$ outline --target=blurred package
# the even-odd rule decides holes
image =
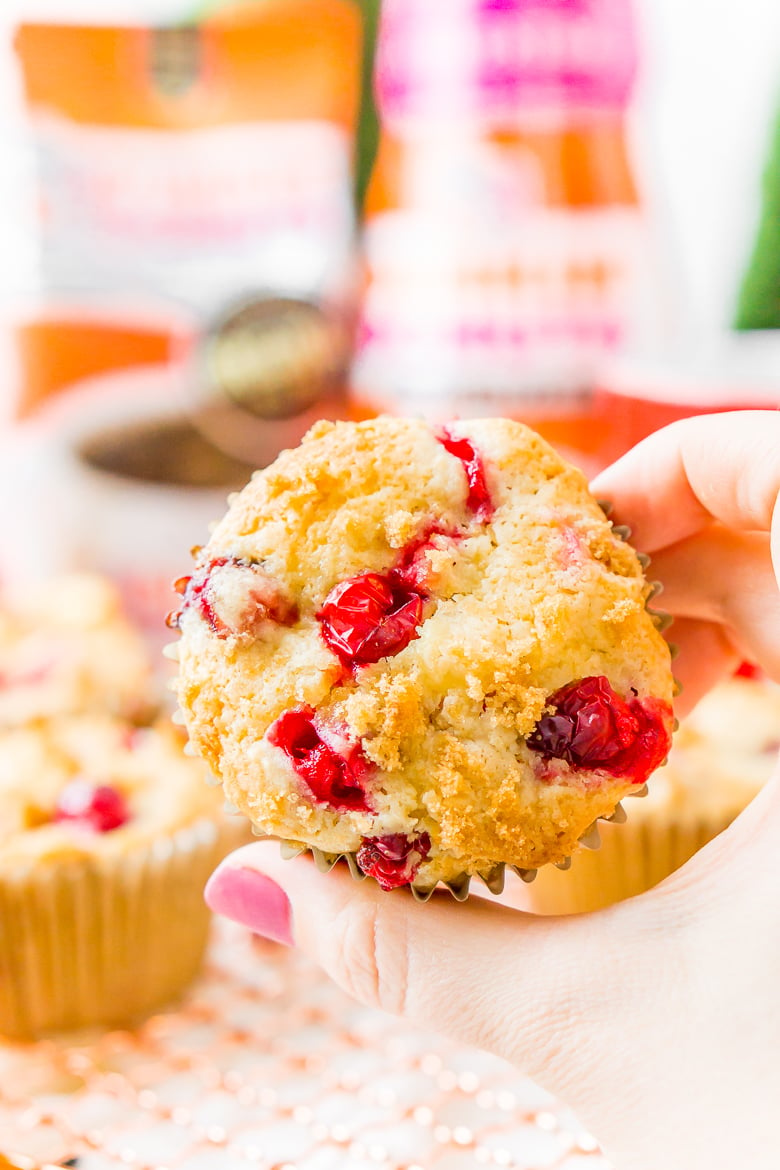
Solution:
[[[653,348],[664,331],[651,228],[639,199],[627,147],[625,121],[637,67],[637,36],[628,0],[580,0],[572,4],[530,0],[385,0],[377,60],[377,98],[383,129],[368,199],[365,244],[368,275],[353,379],[358,400],[386,409],[434,417],[498,414],[525,418],[554,439],[583,441],[595,373],[607,356],[623,350]]]
[[[627,356],[605,364],[595,383],[591,412],[593,434],[592,455],[595,466],[607,465],[652,433],[683,418],[704,414],[743,409],[780,409],[780,330],[762,330],[739,333],[724,333],[685,348],[662,351],[652,356]]]
[[[107,574],[119,588],[127,610],[154,642],[165,637],[163,619],[173,600],[169,583],[187,569],[191,546],[203,543],[229,492],[243,485],[252,470],[298,440],[315,416],[340,411],[352,338],[356,281],[353,161],[363,45],[360,8],[354,0],[249,0],[237,3],[158,0],[102,5],[82,0],[59,6],[52,0],[29,0],[13,38],[21,90],[23,143],[34,184],[36,280],[7,297],[17,377],[2,384],[2,413],[12,424],[0,438],[0,485],[9,518],[0,546],[0,579],[17,588],[55,573],[86,569]]]
[[[17,319],[21,376],[15,413],[23,415],[61,386],[95,374],[132,365],[191,360],[192,379],[204,377],[198,338],[239,303],[283,297],[315,306],[327,320],[349,314],[354,293],[353,140],[359,93],[361,30],[359,8],[350,0],[276,0],[208,5],[202,15],[159,0],[143,25],[128,7],[123,25],[115,4],[96,20],[93,4],[80,22],[75,2],[65,23],[31,17],[17,28],[15,37],[37,178],[40,286],[37,307]],[[267,329],[263,338],[272,350],[276,340]]]

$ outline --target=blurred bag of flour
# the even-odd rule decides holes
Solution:
[[[355,0],[267,0],[237,3],[183,4],[178,0],[148,0],[108,5],[75,0],[67,4],[27,3],[13,33],[36,188],[37,309],[16,314],[21,337],[19,390],[11,413],[22,413],[66,382],[135,363],[158,362],[177,353],[237,302],[254,296],[296,298],[338,315],[349,312],[354,294],[354,224],[352,163],[359,90],[362,21]]]
[[[377,98],[384,129],[368,198],[365,245],[368,274],[354,375],[356,396],[378,407],[435,416],[504,413],[536,422],[557,416],[572,423],[585,421],[595,373],[607,354],[653,344],[663,330],[651,236],[632,172],[625,123],[637,66],[637,35],[628,0],[385,0],[378,53]]]

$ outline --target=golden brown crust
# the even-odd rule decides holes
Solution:
[[[468,509],[464,468],[422,421],[381,418],[358,424],[318,424],[295,451],[284,452],[273,466],[255,475],[216,528],[202,558],[243,557],[258,563],[298,605],[299,621],[247,646],[216,636],[192,607],[183,614],[179,698],[193,743],[223,780],[229,797],[265,831],[335,852],[357,850],[363,837],[399,832],[428,832],[433,848],[418,877],[423,884],[507,862],[526,869],[568,856],[594,818],[610,814],[629,783],[576,777],[539,781],[538,760],[524,745],[553,692],[574,679],[604,674],[618,693],[671,702],[672,686],[668,649],[644,607],[648,590],[636,553],[613,531],[579,471],[567,465],[541,438],[519,423],[486,419],[452,425],[480,451],[495,511],[489,522],[477,522]],[[348,675],[324,642],[316,615],[333,586],[364,571],[385,572],[398,561],[399,550],[425,538],[434,525],[439,532],[425,553],[432,599],[417,637],[399,653]],[[284,754],[265,739],[269,727],[285,710],[304,705],[360,743],[378,770],[372,781],[375,811],[338,814],[308,799]]]

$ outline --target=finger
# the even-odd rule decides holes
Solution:
[[[724,627],[714,622],[676,617],[668,633],[669,642],[677,648],[677,656],[673,663],[673,672],[680,688],[674,704],[675,713],[679,718],[687,715],[704,695],[718,682],[732,675],[744,656],[739,653],[732,644]]]
[[[769,536],[763,533],[736,532],[719,525],[711,525],[700,533],[656,554],[652,563],[653,572],[664,584],[661,606],[674,616],[721,627],[724,646],[730,646],[732,652],[761,666],[770,676],[780,680],[780,595],[770,559]],[[682,654],[675,673],[690,669],[691,663]],[[678,622],[670,633],[670,641],[680,643]],[[707,648],[700,644],[697,648],[702,655]],[[724,667],[715,661],[716,673]],[[706,668],[706,662],[702,659],[701,668]]]
[[[739,914],[744,918],[745,906],[750,905],[760,921],[763,914],[771,913],[772,904],[776,905],[780,892],[780,881],[777,875],[777,843],[780,830],[780,755],[778,753],[772,775],[728,827],[706,843],[692,858],[654,889],[655,894],[664,896],[679,891],[690,897],[689,911],[697,910],[697,920],[701,925],[704,906],[711,906],[723,924],[726,900],[735,900]],[[762,873],[761,891],[757,890],[756,873]],[[760,900],[769,904],[765,910],[758,910]],[[750,863],[745,860],[749,853]]]
[[[347,992],[364,1003],[403,1016],[414,1022],[500,1054],[558,1090],[574,1049],[611,1043],[618,1001],[629,1014],[642,995],[643,978],[632,968],[638,956],[606,915],[564,919],[540,918],[475,898],[458,905],[445,893],[420,906],[406,891],[382,893],[372,880],[358,883],[340,866],[326,876],[318,874],[307,856],[284,862],[273,842],[263,842],[244,847],[221,864],[207,886],[207,900],[213,911],[242,922],[258,933],[299,946]]]
[[[770,532],[773,514],[778,525],[776,504],[780,488],[780,412],[766,411],[731,412],[678,421],[643,441],[595,479],[592,485],[595,494],[614,503],[614,521],[630,525],[634,544],[649,553],[699,532],[714,519],[732,528]],[[780,532],[774,555],[780,556]]]

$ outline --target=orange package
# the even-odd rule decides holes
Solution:
[[[353,377],[356,398],[368,407],[441,418],[495,414],[528,420],[551,440],[590,456],[597,450],[599,425],[592,412],[593,384],[604,361],[619,351],[652,345],[664,332],[664,311],[656,280],[654,242],[634,178],[625,125],[639,54],[630,0],[579,0],[575,5],[517,0],[384,0],[377,60],[377,94],[383,133],[368,196],[365,238],[367,277]]]
[[[21,415],[71,381],[106,370],[175,359],[213,319],[250,291],[336,302],[351,295],[354,236],[352,157],[358,104],[361,45],[360,13],[353,0],[265,0],[226,7],[197,23],[158,28],[24,23],[15,34],[38,176],[42,310],[24,319],[17,333],[22,366]]]

